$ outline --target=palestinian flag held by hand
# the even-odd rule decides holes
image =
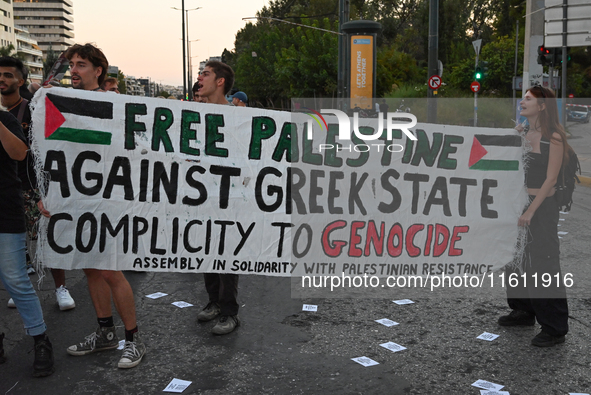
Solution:
[[[108,132],[88,129],[82,125],[92,124],[93,120],[104,119],[113,119],[113,103],[85,99],[64,97],[49,93],[47,93],[45,100],[45,138],[48,140],[58,140],[84,144],[107,145],[111,144],[112,133]]]
[[[498,136],[492,135],[475,134],[474,136],[468,164],[471,170],[494,171],[517,171],[519,168],[519,161],[515,160],[497,159],[507,157],[507,148],[517,148],[521,149],[522,145],[522,140],[520,136],[514,135],[502,135]]]

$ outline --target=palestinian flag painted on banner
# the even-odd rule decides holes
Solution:
[[[469,159],[469,168],[473,170],[494,171],[517,171],[519,168],[519,160],[504,160],[496,158],[506,157],[505,153],[507,149],[514,148],[522,148],[522,138],[517,135],[503,135],[499,136],[491,135],[475,134],[474,137]]]
[[[113,103],[85,99],[65,97],[47,93],[45,100],[45,138],[48,140],[58,140],[85,144],[110,145],[112,136],[111,132],[93,130],[77,127],[76,122],[72,121],[66,121],[66,117],[62,114],[68,114],[95,119],[113,119]],[[88,119],[83,123],[88,124]]]

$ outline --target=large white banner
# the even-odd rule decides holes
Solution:
[[[282,276],[309,274],[368,274],[383,276],[406,274],[482,274],[511,262],[518,233],[517,220],[527,199],[524,189],[521,138],[513,130],[473,128],[419,124],[410,130],[417,140],[396,129],[377,140],[361,141],[353,132],[351,140],[339,139],[339,124],[336,117],[320,119],[312,115],[52,88],[42,90],[34,97],[33,132],[44,204],[53,216],[40,224],[40,259],[48,267],[68,269],[84,268],[192,272],[220,272]],[[368,135],[377,129],[377,119],[366,119],[350,125]]]

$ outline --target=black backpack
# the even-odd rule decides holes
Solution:
[[[581,174],[581,169],[579,160],[574,150],[569,145],[568,150],[568,162],[562,166],[557,180],[556,189],[554,196],[560,209],[566,212],[570,211],[573,201],[572,197],[575,187],[575,183],[581,183],[576,173]],[[549,146],[550,142],[546,139],[542,138],[540,149],[543,155],[547,158],[549,157]]]

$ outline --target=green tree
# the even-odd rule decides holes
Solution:
[[[118,76],[117,74],[118,84],[118,89],[121,94],[127,94],[125,81],[126,76],[124,74],[121,70],[118,70]]]
[[[290,30],[288,40],[292,43],[288,48],[282,48],[277,56],[276,69],[277,81],[288,91],[284,92],[289,98],[298,97],[302,98],[319,96],[324,97],[336,96],[337,66],[338,53],[337,34],[306,28],[298,27]],[[305,24],[315,27],[320,27],[327,30],[337,30],[336,24],[332,25],[326,17],[322,24],[315,22],[304,20]]]
[[[414,59],[409,55],[396,49],[394,45],[389,47],[384,47],[379,49],[377,55],[376,78],[376,97],[382,97],[391,91],[394,84],[400,86],[408,82],[417,81],[420,77],[420,71]]]
[[[59,58],[60,54],[56,53],[52,48],[51,45],[47,52],[45,59],[43,62],[43,68],[44,80],[47,79],[52,68],[55,63]]]
[[[8,56],[13,57],[19,57],[17,53],[13,44],[11,43],[6,46],[0,47],[0,57],[4,57]]]
[[[514,74],[515,44],[514,38],[503,36],[497,40],[489,43],[485,43],[482,47],[479,60],[488,62],[488,66],[489,70],[480,82],[482,87],[481,89],[482,93],[499,97],[508,97],[512,95],[512,78]],[[470,94],[469,87],[470,83],[474,80],[474,56],[458,63],[453,67],[449,77],[447,79],[447,83],[451,86]],[[518,58],[523,60],[523,45],[519,45],[518,50]],[[522,74],[522,63],[518,60],[518,75]]]

